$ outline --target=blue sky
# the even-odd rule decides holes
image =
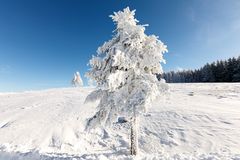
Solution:
[[[143,24],[149,24],[146,30],[146,34],[156,34],[168,47],[169,52],[164,55],[167,63],[164,67],[165,71],[180,69],[193,69],[198,68],[208,62],[240,55],[240,0],[130,0],[80,0],[0,0],[0,92],[32,90],[49,88],[64,87],[69,87],[72,76],[75,71],[80,71],[82,77],[88,69],[87,63],[98,47],[111,38],[115,26],[109,17],[109,15],[128,6],[132,9],[136,9],[136,18]],[[84,81],[86,85],[85,77]]]

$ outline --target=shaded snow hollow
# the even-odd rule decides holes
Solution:
[[[59,160],[78,159],[145,159],[199,159],[205,160],[220,159],[227,159],[240,160],[240,83],[234,84],[170,84],[170,93],[164,97],[160,97],[149,109],[147,114],[141,116],[139,122],[139,155],[134,158],[129,155],[129,127],[128,123],[115,123],[113,127],[106,130],[99,129],[93,130],[88,133],[84,132],[85,123],[87,118],[93,116],[96,110],[97,103],[82,104],[86,97],[94,88],[72,88],[54,89],[39,91],[33,91],[18,93],[0,93],[0,158],[5,160],[12,159],[22,160],[29,159]]]

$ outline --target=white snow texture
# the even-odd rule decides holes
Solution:
[[[135,158],[129,156],[129,123],[114,123],[112,128],[107,128],[105,133],[102,129],[97,128],[92,130],[88,133],[85,132],[85,120],[89,117],[93,116],[96,111],[98,102],[92,103],[84,104],[87,95],[94,90],[91,88],[76,88],[56,89],[18,93],[0,93],[0,160],[75,160],[93,160],[115,159],[124,160],[133,159],[180,160],[240,160],[240,84],[221,84],[169,84],[170,90],[168,95],[158,97],[149,108],[148,114],[139,115],[139,134],[138,138],[139,144],[139,155]]]
[[[144,33],[145,27],[136,23],[138,22],[134,17],[136,10],[132,11],[127,7],[122,11],[116,12],[110,16],[116,24],[115,34],[113,38],[98,48],[97,53],[98,53],[97,57],[93,57],[90,61],[91,70],[86,74],[90,79],[94,80],[100,89],[96,93],[101,93],[100,102],[98,106],[99,110],[92,118],[90,118],[87,124],[87,129],[95,128],[97,126],[109,126],[116,120],[118,116],[125,116],[129,118],[133,117],[134,114],[138,115],[145,112],[151,101],[162,94],[167,88],[167,84],[158,81],[156,74],[162,73],[162,68],[160,62],[165,62],[163,58],[163,53],[167,52],[167,48],[156,36],[152,35],[148,36]],[[93,95],[91,95],[92,99]]]

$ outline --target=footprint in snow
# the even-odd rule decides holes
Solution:
[[[230,125],[233,124],[231,122],[223,121],[219,121],[222,123]]]
[[[14,122],[12,121],[8,121],[6,122],[0,123],[0,129],[8,127]]]
[[[194,92],[189,92],[188,95],[190,96],[194,96]]]

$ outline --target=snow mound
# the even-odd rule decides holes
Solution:
[[[121,122],[116,120],[113,127],[104,129],[100,128],[86,132],[84,127],[87,119],[93,116],[97,109],[98,101],[92,102],[91,100],[99,96],[89,97],[89,103],[84,103],[86,98],[95,88],[73,88],[53,89],[41,91],[33,91],[18,93],[0,93],[0,160],[16,159],[21,160],[27,159],[32,160],[40,159],[47,160],[53,159],[57,160],[78,159],[170,159],[178,160],[195,159],[209,160],[218,159],[229,159],[236,160],[240,159],[240,83],[234,84],[170,84],[170,93],[164,97],[159,97],[148,110],[148,113],[140,116],[139,129],[139,144],[140,154],[134,158],[129,155],[129,126],[128,122]]]

